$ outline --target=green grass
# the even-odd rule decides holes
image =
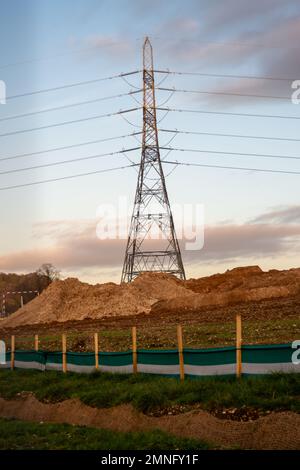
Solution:
[[[35,423],[0,419],[0,450],[19,450],[23,449],[32,450],[108,450],[199,450],[212,448],[209,444],[194,439],[180,438],[158,430],[153,430],[145,432],[134,432],[126,433],[80,426],[75,426],[64,424],[55,424]]]
[[[300,318],[284,318],[280,319],[258,321],[248,320],[243,322],[243,338],[244,344],[258,344],[289,343],[292,339],[297,338],[297,333],[300,328]],[[235,322],[213,322],[188,325],[183,324],[184,347],[208,347],[229,346],[235,344]],[[138,326],[137,335],[138,347],[146,349],[156,349],[177,348],[177,340],[176,325],[165,324],[162,326]],[[123,328],[117,329],[101,327],[99,333],[100,351],[122,351],[130,349],[132,345],[131,332],[130,328]],[[76,331],[76,326],[69,328],[67,334],[67,346],[69,351],[94,351],[94,333],[98,329],[94,326],[87,325],[85,332]],[[61,350],[61,333],[53,332],[50,326],[50,331],[45,334],[45,330],[39,334],[40,350]],[[34,345],[34,335],[23,336],[19,335],[16,338],[16,349],[32,349]],[[10,336],[7,334],[0,337],[10,346]]]
[[[237,379],[233,378],[208,378],[197,380],[186,379],[183,383],[176,379],[143,374],[133,375],[100,373],[96,372],[88,375],[72,373],[63,374],[59,372],[51,371],[44,372],[24,370],[1,370],[0,375],[0,393],[3,398],[10,399],[23,391],[33,392],[38,399],[42,401],[58,402],[70,398],[78,398],[85,404],[95,407],[108,407],[126,403],[130,403],[140,411],[147,412],[177,404],[190,404],[200,403],[202,408],[209,410],[222,407],[240,407],[244,405],[264,410],[288,410],[300,412],[300,374],[272,374],[268,376]]]

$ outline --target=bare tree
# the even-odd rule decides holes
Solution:
[[[37,269],[36,273],[39,277],[47,279],[48,283],[49,284],[56,280],[60,279],[60,272],[55,266],[50,263],[44,263]]]

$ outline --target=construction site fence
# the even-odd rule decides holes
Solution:
[[[94,352],[73,352],[67,351],[67,338],[65,334],[62,335],[62,350],[53,352],[38,350],[39,341],[36,334],[35,341],[35,350],[21,350],[15,349],[15,336],[11,337],[11,349],[5,353],[6,358],[0,366],[3,369],[34,369],[42,371],[53,370],[65,372],[91,373],[97,370],[104,372],[121,373],[137,373],[158,374],[180,378],[182,380],[186,377],[197,378],[215,376],[242,376],[289,372],[300,373],[300,350],[295,348],[293,343],[265,345],[243,345],[241,337],[241,319],[237,317],[236,345],[231,347],[224,347],[200,349],[183,348],[181,325],[177,327],[178,348],[169,350],[159,350],[137,349],[136,328],[132,327],[132,349],[122,352],[100,352],[98,345],[98,333],[94,333]]]

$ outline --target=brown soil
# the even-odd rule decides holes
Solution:
[[[181,437],[191,437],[210,442],[215,445],[225,447],[235,447],[245,449],[300,449],[300,414],[288,412],[271,413],[267,416],[260,417],[254,421],[242,422],[231,420],[220,419],[203,410],[194,410],[174,416],[170,415],[155,417],[147,416],[137,411],[130,405],[121,405],[113,408],[97,409],[85,405],[78,400],[73,399],[53,404],[40,403],[34,396],[29,394],[17,400],[7,401],[0,397],[0,416],[4,418],[12,418],[31,421],[55,423],[67,423],[77,425],[83,425],[126,432],[159,429]]]
[[[226,408],[216,408],[209,411],[212,415],[220,419],[224,419],[229,420],[246,422],[247,421],[253,421],[258,419],[262,416],[265,416],[271,413],[271,411],[265,410],[244,406],[238,408],[234,407]],[[203,408],[200,403],[195,403],[191,404],[175,404],[168,407],[158,408],[150,412],[146,413],[148,416],[152,416],[159,417],[167,415],[176,415],[188,412],[194,410],[202,410]]]
[[[145,273],[132,283],[119,285],[111,283],[92,285],[81,282],[77,279],[70,278],[63,281],[55,281],[38,297],[1,322],[3,326],[17,326],[27,324],[32,324],[73,321],[77,320],[101,318],[109,316],[132,315],[151,312],[151,306],[159,300],[165,300],[171,298],[192,296],[194,294],[174,277],[163,274],[155,274]]]
[[[75,331],[79,332],[96,331],[98,327],[102,329],[111,328],[129,328],[134,325],[141,327],[151,327],[155,328],[179,323],[193,325],[204,323],[228,321],[233,321],[237,313],[241,314],[245,320],[265,320],[295,318],[299,318],[300,306],[300,295],[292,297],[240,304],[235,306],[225,307],[207,307],[200,310],[178,309],[170,315],[168,311],[160,311],[157,309],[150,314],[143,314],[128,316],[119,316],[105,317],[97,319],[86,319],[83,321],[72,320],[64,322],[63,327],[65,331]],[[43,323],[28,325],[26,324],[14,326],[14,323],[6,322],[0,323],[0,331],[10,333],[31,335],[37,333],[44,334],[62,332],[62,322]]]
[[[171,313],[179,308],[187,308],[190,310],[196,310],[205,307],[230,306],[239,304],[245,302],[255,302],[268,299],[275,299],[284,298],[296,295],[300,293],[300,269],[293,269],[281,271],[275,270],[271,270],[267,272],[262,271],[258,266],[231,269],[224,273],[198,279],[191,279],[184,282],[185,286],[196,294],[182,302],[181,299],[171,297],[158,302],[153,306],[152,311],[168,311]]]
[[[273,270],[264,273],[258,266],[232,269],[233,270],[207,277],[182,281],[172,276],[164,274],[145,273],[130,284],[117,285],[112,283],[92,285],[82,283],[76,279],[69,279],[55,282],[38,297],[10,316],[0,322],[0,329],[15,328],[31,325],[38,326],[64,323],[65,327],[74,322],[82,322],[85,328],[89,322],[104,322],[128,325],[139,322],[167,322],[171,319],[204,321],[231,321],[236,309],[250,319],[284,318],[288,315],[299,315],[300,289],[300,268],[281,271]]]

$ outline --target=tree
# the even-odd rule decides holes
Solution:
[[[37,269],[36,273],[39,278],[43,278],[48,280],[48,285],[52,283],[54,281],[59,279],[60,277],[60,272],[55,266],[50,263],[44,263]]]

